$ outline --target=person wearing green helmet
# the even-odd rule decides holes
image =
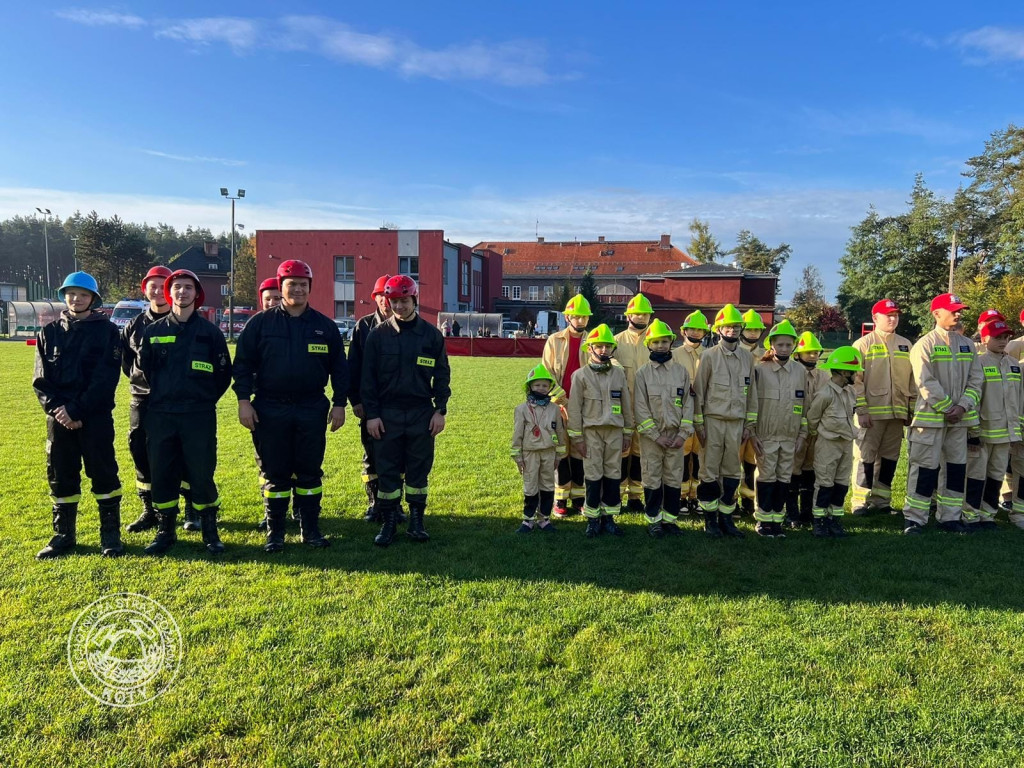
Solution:
[[[643,465],[644,507],[650,535],[658,539],[666,534],[677,535],[681,532],[676,523],[681,511],[681,492],[679,484],[683,471],[683,444],[693,433],[693,396],[692,383],[687,370],[672,357],[671,346],[676,336],[665,322],[656,320],[649,325],[645,340],[648,351],[648,362],[641,366],[636,377],[634,409]]]
[[[704,341],[711,330],[706,317],[700,310],[696,310],[686,317],[680,329],[684,342],[672,350],[673,358],[687,369],[691,383],[695,380],[701,354],[705,348]],[[684,501],[683,514],[693,514],[697,512],[697,492],[699,468],[703,451],[700,441],[693,434],[685,441],[683,449],[684,458],[681,491]]]
[[[120,509],[122,490],[114,447],[114,423],[112,414],[120,371],[121,346],[117,327],[98,308],[103,304],[97,282],[89,273],[76,272],[67,276],[57,292],[67,305],[58,318],[42,327],[37,334],[33,388],[46,415],[47,439],[46,443],[47,473],[52,501],[52,520],[54,535],[37,556],[41,560],[70,554],[76,546],[78,505],[81,493],[81,469],[83,465],[99,509],[101,554],[106,557],[120,556],[123,552],[120,530]]]
[[[557,382],[541,362],[528,373],[525,384],[526,401],[518,405],[514,412],[511,455],[523,479],[523,518],[518,532],[524,534],[531,532],[535,525],[542,531],[555,531],[550,519],[554,504],[555,474],[560,460],[566,455],[568,442],[560,407],[551,401],[550,392]]]
[[[759,343],[766,327],[760,314],[752,308],[743,313],[744,326],[740,341],[741,347],[749,351],[755,357],[755,363],[760,361],[765,353],[765,349]]]
[[[563,311],[568,327],[551,335],[546,339],[541,362],[556,380],[551,392],[552,401],[564,407],[570,395],[572,375],[587,363],[587,354],[582,344],[592,313],[588,300],[581,294],[577,294],[568,301]],[[560,518],[581,512],[585,493],[583,461],[570,445],[569,454],[560,462],[557,475],[554,516]]]
[[[583,512],[587,519],[586,538],[593,538],[605,532],[620,537],[624,533],[614,520],[621,507],[621,457],[628,450],[634,430],[632,403],[623,368],[612,360],[616,344],[608,325],[602,324],[588,334],[585,344],[588,355],[588,364],[573,374],[568,407],[568,436],[576,451],[583,458],[586,495]]]
[[[813,509],[813,533],[815,537],[845,538],[846,534],[838,519],[843,515],[852,463],[852,449],[855,432],[853,419],[855,406],[853,383],[855,374],[863,370],[860,354],[852,346],[842,346],[835,350],[821,366],[831,374],[829,384],[818,391],[808,409],[807,416],[809,433],[816,436],[814,459],[815,483]]]
[[[761,537],[784,538],[782,525],[785,515],[785,504],[792,478],[795,455],[801,450],[806,437],[807,423],[804,414],[807,375],[804,367],[790,360],[798,335],[789,320],[784,320],[768,331],[769,352],[755,368],[758,397],[758,417],[752,442],[757,453],[758,475],[756,486],[757,501],[755,530]]]
[[[815,438],[809,435],[804,443],[796,452],[794,459],[794,471],[786,501],[786,514],[785,525],[792,529],[797,529],[805,525],[811,525],[813,521],[812,509],[814,488],[813,449]],[[805,331],[799,336],[793,357],[807,372],[804,402],[809,406],[817,392],[828,383],[830,375],[827,371],[817,366],[822,347],[816,336],[811,331]]]
[[[627,385],[635,404],[635,378],[637,370],[647,361],[648,353],[645,344],[646,333],[650,325],[653,314],[653,308],[649,300],[641,292],[628,301],[624,314],[628,324],[626,329],[615,335],[616,346],[614,357],[624,369],[627,377]],[[622,494],[627,499],[626,510],[632,512],[643,512],[645,508],[643,501],[644,489],[639,437],[635,433],[629,451],[622,459]]]
[[[698,502],[704,516],[705,533],[715,539],[725,535],[741,538],[745,535],[736,526],[733,517],[741,474],[740,459],[741,444],[750,438],[757,419],[757,389],[754,377],[754,358],[738,345],[744,322],[741,314],[732,304],[728,304],[716,314],[714,329],[720,336],[719,344],[703,353],[695,381],[695,431],[704,448],[705,454],[700,469],[700,483],[697,490]]]

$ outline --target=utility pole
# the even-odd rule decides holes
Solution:
[[[235,201],[245,197],[245,189],[238,189],[236,196],[230,196],[227,188],[220,188],[221,195],[231,201],[231,218],[230,249],[231,247],[229,274],[228,315],[228,338],[229,342],[234,340],[234,334],[233,330],[234,322],[233,312],[234,306],[233,300],[234,296],[234,266],[235,244]]]
[[[51,213],[50,209],[46,209],[35,207],[39,213],[44,215],[44,244],[45,252],[46,274],[46,283],[48,298],[51,290],[51,283],[50,266],[48,244],[48,220]]]
[[[948,293],[953,293],[954,277],[954,273],[957,251],[956,229],[954,226],[952,234],[952,238],[949,269],[948,282]]]

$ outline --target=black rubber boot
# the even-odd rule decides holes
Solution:
[[[794,475],[790,484],[788,485],[785,502],[785,519],[784,526],[793,529],[797,529],[801,527],[799,504],[799,495],[802,484],[802,475]]]
[[[374,545],[384,548],[388,547],[392,542],[396,533],[397,521],[397,504],[390,502],[386,502],[382,503],[378,502],[378,508],[382,523],[380,530],[374,539]]]
[[[176,542],[176,520],[178,511],[176,507],[165,510],[157,510],[158,520],[157,533],[155,539],[145,548],[144,553],[148,555],[161,555],[167,552]]]
[[[623,536],[625,532],[616,524],[614,515],[603,515],[602,517],[603,531],[614,536]]]
[[[848,535],[845,530],[839,522],[837,517],[831,517],[826,518],[826,523],[829,535],[834,538],[844,538]]]
[[[601,517],[587,518],[587,526],[585,532],[585,538],[594,538],[600,535],[602,531],[602,524]]]
[[[368,505],[364,517],[364,521],[371,523],[380,523],[380,516],[376,507],[376,497],[378,485],[378,481],[374,479],[364,483],[364,488],[367,498]]]
[[[157,526],[157,516],[155,511],[152,506],[152,497],[150,491],[140,490],[138,495],[143,505],[143,512],[136,520],[127,526],[127,531],[133,533],[147,531]]]
[[[201,520],[198,511],[193,507],[191,489],[181,488],[181,495],[184,500],[184,515],[183,530],[191,532],[197,532],[202,530]]]
[[[105,557],[118,557],[124,554],[124,549],[120,534],[120,509],[121,497],[102,499],[98,501],[100,524],[100,539],[101,555]]]
[[[212,554],[220,554],[224,552],[225,547],[219,537],[217,517],[219,512],[219,507],[215,506],[201,510],[200,514],[202,538],[208,552]]]
[[[265,502],[265,507],[268,524],[266,541],[264,551],[270,553],[283,552],[285,541],[286,519],[289,498],[284,498],[268,498]]]
[[[424,528],[424,518],[425,508],[420,504],[409,503],[409,518],[407,530],[407,535],[413,540],[419,542],[425,542],[429,540],[429,535]]]
[[[815,517],[813,521],[813,535],[818,538],[827,538],[831,536],[828,524],[827,519],[823,517]]]
[[[302,542],[313,548],[326,548],[330,546],[330,541],[323,536],[319,528],[319,520],[322,508],[317,500],[312,503],[307,502],[300,507],[300,527]]]
[[[37,559],[50,559],[60,557],[71,553],[76,545],[76,535],[77,503],[61,503],[53,505],[52,514],[52,522],[54,535],[46,546],[36,555]]]
[[[718,512],[718,520],[722,533],[728,536],[736,538],[745,538],[745,534],[737,528],[732,514],[726,514]]]
[[[723,534],[718,522],[718,514],[716,510],[703,510],[704,522],[704,528],[706,535],[712,538],[721,538]]]

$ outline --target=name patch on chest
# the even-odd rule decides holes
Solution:
[[[907,345],[900,344],[898,347],[899,351],[908,352],[909,352],[909,346]]]
[[[804,398],[805,396],[805,391],[803,390],[796,390],[794,395],[798,398]]]
[[[1013,373],[1020,373],[1021,371],[1020,367],[1018,366],[1010,366],[1010,371]]]
[[[191,366],[192,370],[196,370],[211,373],[213,372],[213,366],[211,363],[202,361],[192,361]]]
[[[621,390],[611,390],[610,395],[613,398],[621,398]]]
[[[748,376],[749,377],[744,377],[744,384],[745,386],[749,386],[750,382],[750,377]]]
[[[961,345],[959,349],[961,353],[966,353],[971,352],[970,347]]]
[[[435,367],[435,359],[423,356],[418,356],[415,364],[431,368]]]
[[[308,352],[316,354],[324,354],[328,353],[328,345],[324,344],[310,343],[308,346]]]
[[[686,388],[680,388],[677,388],[677,396],[681,397],[686,395],[687,393]]]

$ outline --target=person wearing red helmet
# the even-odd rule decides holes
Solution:
[[[277,270],[283,303],[253,316],[239,335],[233,374],[240,423],[255,434],[266,481],[263,492],[267,529],[266,552],[280,552],[284,547],[286,514],[293,494],[303,543],[315,548],[329,547],[330,542],[319,530],[322,499],[323,462],[326,448],[326,424],[334,433],[344,425],[349,372],[343,342],[336,323],[308,305],[313,276],[309,265],[299,260],[287,260]],[[324,391],[330,380],[333,398],[329,401]]]
[[[372,452],[378,476],[377,507],[383,524],[373,543],[384,548],[393,541],[398,519],[398,509],[404,487],[409,513],[408,535],[416,542],[430,539],[424,528],[424,514],[427,503],[428,477],[433,464],[435,438],[444,428],[450,391],[450,371],[444,338],[440,331],[418,315],[418,285],[409,275],[396,275],[387,280],[383,290],[393,312],[392,316],[374,328],[367,336],[362,363],[360,392],[367,432],[374,441]]]
[[[152,471],[152,503],[157,515],[157,536],[144,552],[153,555],[164,554],[176,541],[175,527],[182,482],[188,480],[193,505],[199,516],[203,542],[210,553],[217,554],[225,550],[216,528],[220,501],[214,478],[217,456],[217,428],[216,405],[230,384],[231,364],[226,341],[220,330],[197,311],[205,297],[200,281],[193,272],[179,268],[166,277],[163,290],[171,305],[170,313],[148,326],[144,336],[137,364],[149,388],[145,422],[149,460]]]
[[[131,396],[129,412],[128,447],[135,467],[137,493],[143,505],[143,512],[135,521],[127,526],[128,532],[141,532],[156,527],[157,518],[152,506],[151,475],[147,451],[144,425],[147,397],[149,392],[148,385],[137,364],[145,330],[153,323],[166,316],[170,309],[163,292],[163,283],[172,271],[164,266],[157,265],[151,268],[144,277],[141,284],[142,294],[149,303],[149,307],[130,321],[121,331],[122,356],[121,367],[129,382]],[[192,520],[191,494],[185,496],[185,521]]]
[[[900,317],[900,308],[893,299],[885,298],[875,303],[872,309],[874,331],[854,341],[852,345],[862,356],[864,371],[855,375],[856,414],[859,427],[854,445],[853,468],[853,514],[859,516],[891,512],[891,488],[904,440],[904,428],[910,424],[917,395],[910,359],[911,341],[896,333]]]
[[[280,304],[282,299],[279,282],[276,276],[274,277],[265,279],[260,285],[258,291],[260,299],[261,309],[265,311],[274,307]]]
[[[904,508],[905,535],[920,534],[927,523],[931,498],[935,495],[938,526],[943,532],[964,533],[970,530],[961,521],[966,481],[967,447],[968,429],[978,425],[978,412],[984,375],[971,341],[959,332],[961,312],[968,307],[955,294],[947,293],[934,297],[930,309],[937,326],[913,345],[910,354],[918,395],[909,434],[909,467]],[[945,470],[940,482],[940,468]]]
[[[367,497],[368,504],[364,518],[368,522],[381,522],[376,507],[378,479],[372,455],[374,441],[367,432],[365,414],[359,391],[360,387],[363,355],[367,337],[372,330],[392,316],[390,305],[384,291],[385,285],[392,275],[386,274],[377,278],[372,290],[371,295],[376,305],[374,312],[359,318],[353,332],[348,355],[348,360],[350,380],[348,398],[354,414],[359,421],[361,442],[363,447],[362,472],[361,477]],[[399,506],[399,521],[405,518]]]
[[[1024,415],[1024,394],[1020,362],[1008,356],[1004,351],[1013,333],[1004,319],[991,319],[980,326],[980,334],[983,346],[979,351],[978,361],[984,373],[979,410],[980,426],[969,431],[965,504],[963,511],[965,521],[973,530],[992,530],[996,529],[995,518],[999,508],[1001,486],[1008,466],[1012,465],[1018,477],[1024,458],[1024,439],[1021,420]],[[1024,511],[1024,499],[1018,486],[1013,501],[1013,507]]]

